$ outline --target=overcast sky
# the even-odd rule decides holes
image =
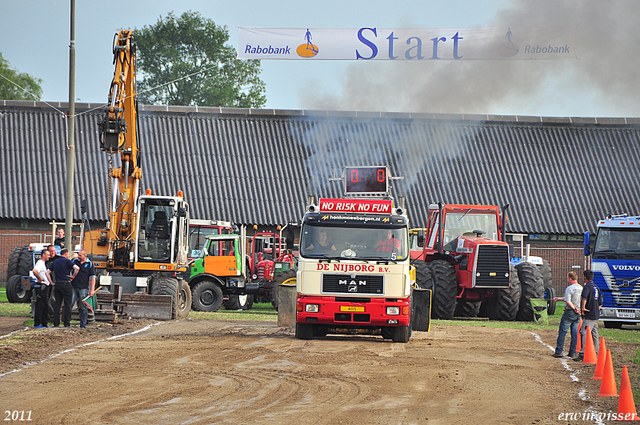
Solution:
[[[574,1],[540,0],[505,0],[490,2],[471,0],[432,1],[428,0],[392,2],[371,0],[263,1],[132,0],[125,2],[76,1],[76,99],[82,102],[105,103],[113,73],[111,46],[114,33],[121,28],[134,29],[153,24],[172,11],[177,15],[189,10],[196,11],[229,29],[231,46],[238,48],[238,26],[301,28],[358,28],[363,27],[454,28],[520,25],[564,25],[577,27],[578,59],[557,61],[424,61],[416,63],[384,61],[285,61],[263,60],[261,77],[267,86],[267,109],[324,109],[557,116],[640,116],[640,54],[638,45],[640,4],[637,0],[579,0]],[[69,0],[2,0],[0,19],[0,51],[13,68],[43,80],[43,101],[68,101],[69,37]]]

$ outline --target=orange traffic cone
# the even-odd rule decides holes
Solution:
[[[607,350],[606,358],[600,392],[596,397],[608,397],[617,396],[617,388],[614,373],[610,350]]]
[[[581,341],[581,332],[580,332],[582,324],[582,319],[580,319],[579,326],[578,325],[577,343],[576,350],[579,352],[584,352],[584,350],[582,350]]]
[[[595,380],[601,380],[603,375],[605,360],[606,362],[606,346],[604,337],[601,337],[598,356],[594,376],[590,379]]]
[[[597,357],[595,351],[593,340],[591,333],[590,327],[588,325],[586,328],[585,345],[584,356],[582,364],[597,364]]]
[[[637,413],[629,378],[627,367],[623,366],[621,382],[621,388],[617,413],[617,420],[624,421],[632,421],[639,420]]]

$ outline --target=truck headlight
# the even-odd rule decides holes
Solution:
[[[389,315],[399,315],[400,313],[400,307],[398,306],[387,306],[386,309],[386,314]]]
[[[305,312],[310,313],[318,313],[319,311],[319,305],[317,304],[306,304],[305,307]]]

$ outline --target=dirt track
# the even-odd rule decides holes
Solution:
[[[91,329],[83,334],[76,330],[53,329],[27,332],[33,340],[48,338],[42,349],[17,356],[19,360],[3,361],[0,373],[21,368],[0,378],[0,405],[3,411],[31,411],[32,423],[187,423],[350,424],[357,423],[500,424],[559,424],[558,415],[564,412],[616,412],[617,398],[595,398],[600,385],[588,379],[593,375],[593,366],[579,366],[569,360],[564,362],[573,372],[566,370],[562,361],[550,357],[551,351],[528,331],[464,326],[435,326],[431,333],[415,332],[409,344],[393,343],[378,336],[331,336],[310,341],[295,340],[290,331],[270,323],[187,320],[175,322],[137,322],[119,330]],[[40,363],[19,366],[21,360],[35,361],[63,350],[71,337],[73,346],[146,326],[153,326],[139,333],[78,348]],[[546,330],[541,336],[545,344],[553,345],[555,333]],[[7,360],[9,351],[4,346],[0,359]]]

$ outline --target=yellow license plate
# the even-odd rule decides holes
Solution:
[[[365,307],[361,306],[340,306],[340,311],[343,312],[363,312],[365,311]]]

